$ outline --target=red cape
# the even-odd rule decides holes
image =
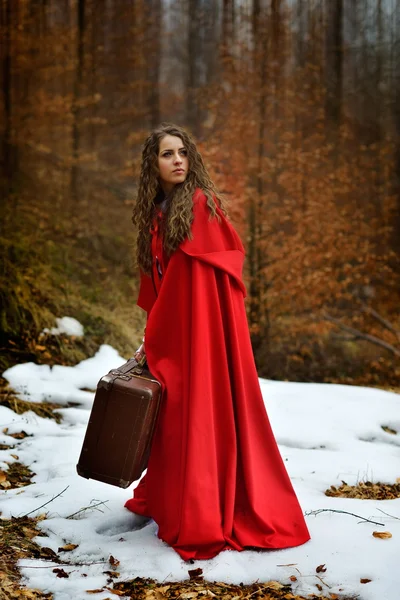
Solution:
[[[302,512],[275,440],[264,405],[252,351],[244,302],[246,291],[242,279],[244,248],[236,231],[217,206],[222,221],[210,220],[205,196],[198,188],[194,196],[193,239],[184,241],[171,257],[157,298],[150,277],[142,275],[138,304],[147,311],[146,338],[146,354],[150,371],[162,384],[164,396],[146,473],[125,506],[133,512],[152,517],[159,525],[158,536],[170,545],[186,560],[211,558],[224,549],[242,550],[246,547],[282,548],[304,544],[310,537]]]

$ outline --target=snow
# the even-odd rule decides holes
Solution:
[[[79,321],[72,317],[64,316],[66,317],[56,318],[57,327],[54,327],[50,329],[46,328],[43,329],[42,333],[49,333],[53,335],[57,335],[61,333],[64,333],[68,335],[75,336],[79,337],[84,335],[84,330],[82,325]]]
[[[291,575],[297,576],[292,589],[299,594],[358,594],[361,600],[388,600],[400,597],[400,573],[398,567],[400,548],[400,499],[379,501],[326,497],[323,492],[331,485],[340,486],[342,479],[352,486],[360,481],[394,483],[400,476],[400,435],[384,432],[382,425],[400,432],[400,395],[370,388],[340,385],[281,382],[259,379],[269,417],[283,458],[310,530],[311,540],[302,546],[272,551],[225,551],[209,561],[196,561],[195,566],[186,564],[173,549],[157,538],[157,524],[132,515],[123,505],[137,483],[127,490],[78,477],[76,468],[94,395],[99,378],[127,360],[109,345],[102,345],[94,356],[72,367],[39,365],[28,363],[16,365],[3,373],[20,398],[36,402],[56,402],[63,405],[61,424],[36,416],[32,411],[19,415],[0,405],[0,443],[14,445],[13,449],[0,451],[0,469],[5,469],[15,455],[35,473],[32,484],[23,488],[1,491],[0,496],[1,517],[47,514],[38,526],[45,535],[36,537],[37,543],[55,550],[68,543],[79,544],[76,549],[65,554],[65,561],[74,565],[58,565],[41,560],[22,559],[19,563],[26,585],[54,594],[55,600],[93,598],[84,591],[105,587],[110,554],[119,560],[119,581],[140,577],[151,577],[163,582],[188,579],[188,568],[202,568],[206,580],[233,583],[276,580],[289,584]],[[314,515],[308,513],[322,508],[347,511],[382,524],[377,525],[347,514],[324,512]],[[69,575],[69,579],[57,578],[51,567],[62,567]],[[392,539],[380,539],[373,537],[373,531],[391,531]],[[9,435],[23,430],[32,436],[17,441]],[[95,595],[100,600],[111,596],[106,590]],[[318,573],[315,567],[324,563],[327,571]],[[361,584],[360,578],[372,579],[371,583]],[[323,591],[319,593],[316,584],[322,585]]]

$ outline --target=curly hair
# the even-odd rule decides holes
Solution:
[[[161,125],[152,131],[145,141],[143,146],[140,176],[138,190],[133,210],[132,221],[137,227],[136,254],[136,264],[145,274],[150,274],[152,265],[151,244],[151,236],[150,229],[156,210],[154,200],[161,187],[159,179],[158,158],[160,142],[166,135],[176,136],[180,138],[187,152],[189,166],[187,175],[184,181],[175,185],[169,197],[169,202],[162,222],[163,238],[163,245],[169,257],[186,237],[191,238],[191,224],[193,220],[193,195],[197,187],[201,188],[207,198],[207,204],[210,210],[210,218],[220,218],[216,211],[215,197],[222,212],[227,216],[226,201],[223,195],[217,191],[209,175],[194,141],[188,132],[179,126],[169,123],[161,123]]]

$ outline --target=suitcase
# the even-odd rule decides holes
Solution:
[[[132,358],[118,368],[113,369],[99,380],[79,460],[76,468],[80,476],[97,480],[126,489],[131,483],[139,478],[147,466],[152,440],[160,405],[162,393],[161,384],[150,374],[146,363],[142,365]]]

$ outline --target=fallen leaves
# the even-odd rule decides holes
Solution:
[[[110,565],[113,567],[117,567],[120,563],[120,561],[116,559],[116,558],[111,555],[110,554],[109,561]]]
[[[124,595],[132,600],[207,600],[215,598],[219,600],[310,600],[335,600],[339,598],[336,594],[330,593],[326,596],[312,594],[306,597],[297,595],[292,591],[290,584],[286,584],[276,581],[269,581],[265,583],[255,583],[248,585],[236,585],[219,582],[200,581],[193,579],[161,585],[155,580],[136,578],[132,580],[116,583],[113,589],[118,590]],[[350,599],[340,595],[340,600],[350,600]],[[324,589],[318,583],[319,589]]]
[[[40,403],[27,401],[16,397],[9,389],[3,398],[0,395],[0,405],[4,406],[12,410],[17,414],[22,414],[26,412],[31,411],[41,417],[54,419],[57,423],[61,423],[61,415],[54,410],[58,408],[62,408],[62,405],[44,402]],[[3,430],[3,434],[7,432]]]
[[[76,549],[79,545],[70,543],[58,548],[58,552],[70,552]]]
[[[389,532],[388,531],[384,532],[379,531],[375,531],[371,534],[376,538],[384,539],[388,539],[392,537],[392,534]]]
[[[8,432],[8,426],[1,431],[5,434],[16,439],[24,439],[27,437],[31,437],[31,435],[22,430],[21,432],[11,433]],[[0,404],[4,404],[2,403],[0,402]]]
[[[322,564],[316,567],[316,572],[318,573],[322,572],[326,572],[327,568],[326,570],[325,564]]]
[[[390,434],[392,435],[396,435],[398,432],[392,428],[391,427],[382,425],[381,427],[385,432]]]
[[[24,598],[33,600],[46,599],[51,599],[51,594],[46,594],[42,592],[21,587],[20,582],[20,575],[17,565],[17,559],[30,557],[37,558],[45,558],[57,561],[58,557],[51,549],[39,547],[32,539],[41,533],[36,527],[37,523],[42,517],[35,518],[23,517],[18,518],[4,519],[0,519],[0,598],[6,598],[11,600]]]
[[[14,462],[10,463],[6,462],[8,465],[8,469],[5,471],[0,471],[0,487],[4,489],[12,489],[22,487],[27,485],[31,483],[31,479],[35,474],[25,465],[19,462]]]
[[[191,580],[196,579],[196,580],[201,579],[203,579],[203,575],[202,577],[203,572],[201,568],[196,568],[198,569],[188,570],[189,577]]]
[[[124,596],[125,594],[119,590],[118,589],[110,588],[106,586],[104,589],[110,592],[114,595],[120,596]]]
[[[63,570],[65,569],[59,568],[55,568],[51,571],[54,573],[56,573],[57,577],[60,578],[69,578],[69,574],[68,573]]]
[[[379,482],[373,483],[369,481],[361,482],[354,486],[349,485],[344,481],[342,479],[342,485],[339,487],[332,485],[325,492],[325,496],[336,497],[342,497],[362,499],[386,500],[391,499],[400,498],[400,482],[398,481],[394,484],[387,484]]]

